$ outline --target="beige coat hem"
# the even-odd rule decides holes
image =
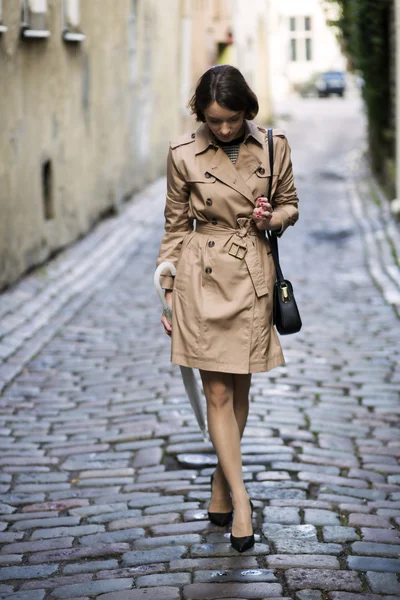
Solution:
[[[286,363],[282,352],[278,352],[267,360],[261,361],[253,361],[246,368],[240,367],[236,364],[220,362],[220,361],[201,359],[197,357],[189,357],[185,355],[174,353],[171,356],[171,362],[177,365],[209,371],[218,372],[237,374],[248,374],[252,373],[265,372],[282,365]]]

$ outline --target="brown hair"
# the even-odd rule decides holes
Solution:
[[[228,109],[234,111],[244,111],[246,119],[250,120],[254,119],[258,112],[259,108],[257,97],[251,89],[238,69],[230,65],[217,65],[207,70],[198,81],[195,92],[188,105],[192,113],[196,115],[196,121],[205,122],[204,110],[214,101]]]

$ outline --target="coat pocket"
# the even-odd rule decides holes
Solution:
[[[176,273],[174,287],[182,291],[187,288],[187,285],[191,276],[193,267],[199,261],[199,249],[198,244],[193,243],[196,235],[195,230],[187,235],[183,241],[176,269]]]

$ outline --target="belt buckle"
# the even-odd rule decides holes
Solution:
[[[232,242],[231,246],[228,252],[228,254],[232,256],[241,260],[245,258],[247,251],[247,247],[236,243]]]

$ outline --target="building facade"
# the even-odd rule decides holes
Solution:
[[[169,140],[179,128],[179,114],[176,108],[179,102],[180,0],[170,0],[166,3],[155,0],[104,0],[100,3],[75,0],[0,0],[0,77],[4,90],[0,97],[0,289],[15,280],[28,269],[42,262],[55,251],[87,232],[102,215],[116,208],[137,189],[164,172],[166,148]]]
[[[297,85],[306,83],[319,73],[326,71],[346,71],[346,60],[342,54],[335,30],[328,22],[337,18],[338,14],[338,8],[335,4],[321,0],[270,0],[269,33],[270,76],[273,83],[271,87],[272,100],[274,107],[291,92]]]

